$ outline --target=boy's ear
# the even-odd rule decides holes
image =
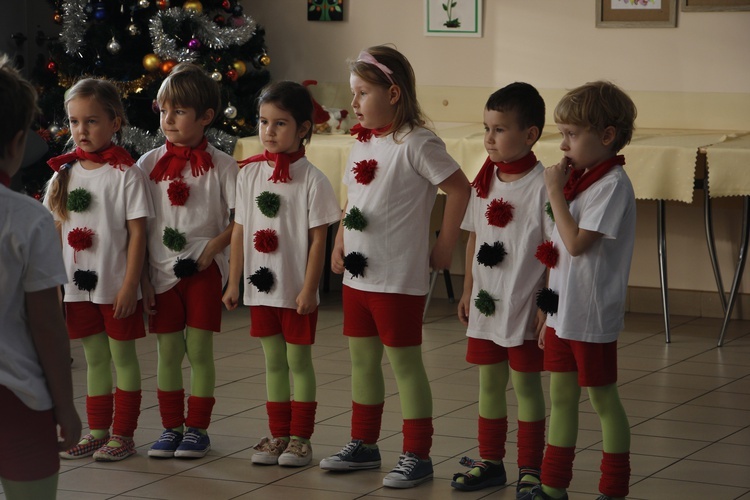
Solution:
[[[115,121],[114,132],[116,132],[120,130],[122,125],[122,121],[121,117],[117,116],[114,121]]]
[[[399,101],[401,94],[401,92],[400,87],[394,84],[389,87],[388,91],[390,104],[394,105]]]
[[[614,126],[609,126],[604,129],[601,136],[602,144],[608,147],[613,143],[616,137],[616,130]]]
[[[534,144],[538,140],[540,135],[540,129],[536,126],[532,126],[527,129],[526,143],[530,146]]]
[[[205,111],[205,112],[202,117],[199,118],[199,120],[203,125],[204,126],[208,126],[213,121],[215,114],[215,110],[210,108]]]
[[[304,138],[307,134],[312,126],[312,123],[308,120],[304,122],[299,126],[298,135],[300,139]]]

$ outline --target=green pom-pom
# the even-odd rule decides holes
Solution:
[[[345,228],[350,230],[363,231],[366,227],[368,223],[361,210],[357,207],[353,206],[343,219],[342,223]]]
[[[475,305],[480,313],[486,316],[490,316],[494,314],[495,310],[495,306],[494,302],[498,299],[494,299],[488,292],[484,290],[480,290],[477,296],[474,301]]]
[[[273,193],[265,191],[256,197],[256,202],[262,214],[270,218],[272,218],[276,216],[280,207],[280,198],[278,194]]]
[[[85,188],[77,188],[68,193],[67,206],[67,210],[74,212],[83,212],[89,208],[92,198],[91,194]]]
[[[545,207],[544,209],[549,218],[554,222],[555,220],[551,205],[549,201],[545,203]]]
[[[186,244],[186,235],[176,229],[169,227],[165,227],[163,234],[163,243],[166,247],[175,252],[181,251],[185,248]]]

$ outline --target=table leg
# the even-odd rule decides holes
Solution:
[[[706,179],[705,178],[703,187],[704,195],[704,223],[707,243],[713,271],[717,285],[717,289],[719,293],[719,297],[723,312],[726,314],[727,308],[727,302],[724,290],[723,282],[717,257],[716,252],[714,230],[713,232],[712,204]]]
[[[660,281],[665,327],[665,339],[666,343],[671,343],[668,295],[667,264],[666,243],[665,218],[665,200],[657,200],[657,238],[659,262]]]
[[[723,344],[726,329],[730,320],[733,307],[736,300],[747,256],[749,230],[748,225],[750,222],[750,197],[746,196],[743,199],[743,208],[742,229],[741,242],[737,265],[731,289],[722,327],[717,345],[720,348]]]

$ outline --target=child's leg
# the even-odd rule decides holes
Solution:
[[[136,349],[135,340],[120,341],[110,338],[109,347],[115,367],[117,379],[115,398],[115,411],[113,429],[113,435],[132,438],[137,427],[137,423],[140,412],[141,392],[141,374]],[[107,446],[120,447],[119,441],[111,441]]]
[[[627,416],[620,400],[616,383],[600,387],[589,387],[588,391],[591,402],[600,419],[603,438],[603,459],[601,467],[600,492],[614,498],[625,497],[629,490],[630,468],[629,461],[630,439],[630,428]]]
[[[396,378],[399,391],[404,421],[403,433],[404,437],[403,451],[409,451],[424,460],[428,459],[432,443],[433,428],[432,423],[432,397],[431,390],[422,359],[421,345],[405,347],[386,347],[386,351]]]
[[[303,345],[295,344],[286,344],[288,364],[292,372],[294,387],[294,400],[292,404],[291,438],[308,443],[313,431],[316,408],[316,378],[312,358],[312,346],[308,344]]]
[[[290,434],[291,412],[291,389],[289,379],[289,368],[287,360],[286,344],[281,334],[271,336],[261,337],[260,339],[265,359],[266,373],[267,409],[271,433],[273,438],[281,438],[287,440]]]
[[[91,435],[98,440],[102,439],[109,434],[109,429],[112,423],[113,399],[112,391],[113,383],[111,368],[111,356],[108,337],[105,332],[81,338],[87,364],[87,417]],[[81,443],[88,442],[85,438]]]
[[[181,330],[180,332],[157,334],[158,361],[157,366],[157,381],[159,408],[164,429],[172,429],[182,432],[184,421],[184,395],[182,369],[182,364],[186,351],[186,344],[184,334]]]
[[[545,441],[545,415],[546,409],[540,372],[522,372],[511,369],[510,373],[518,403],[518,431],[517,436],[518,458],[518,465],[520,472],[518,492],[527,491],[535,484],[539,484],[539,475],[542,465]]]
[[[55,500],[57,496],[58,474],[56,473],[46,478],[34,481],[11,481],[0,477],[0,482],[3,487],[5,498],[8,500],[25,500],[29,499],[42,500]]]
[[[364,444],[374,445],[377,441],[381,430],[382,414],[385,395],[385,386],[382,368],[382,358],[384,346],[378,337],[349,337],[349,347],[352,369],[352,397],[353,403],[352,426],[352,440],[362,440]]]
[[[213,332],[190,327],[186,328],[186,353],[191,366],[191,395],[188,401],[188,408],[186,420],[186,426],[204,431],[208,428],[212,410],[215,400],[213,396],[215,388],[215,368],[213,352]]]

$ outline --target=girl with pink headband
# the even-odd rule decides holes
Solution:
[[[403,416],[403,447],[397,466],[382,480],[385,487],[410,488],[431,479],[433,470],[430,454],[433,432],[431,391],[422,359],[422,318],[429,279],[429,268],[438,270],[449,267],[460,224],[470,196],[469,183],[459,166],[447,153],[444,143],[431,131],[424,127],[424,116],[417,101],[414,72],[406,58],[392,47],[376,46],[360,53],[357,59],[349,64],[353,111],[359,123],[351,129],[358,139],[351,151],[343,180],[348,189],[348,199],[332,254],[332,271],[343,274],[344,335],[348,337],[352,369],[352,419],[351,440],[340,452],[321,461],[321,469],[341,471],[380,468],[381,460],[378,443],[385,397],[384,379],[381,365],[383,352],[387,355],[398,384]],[[440,234],[433,249],[429,249],[429,222],[438,187],[448,195]]]

